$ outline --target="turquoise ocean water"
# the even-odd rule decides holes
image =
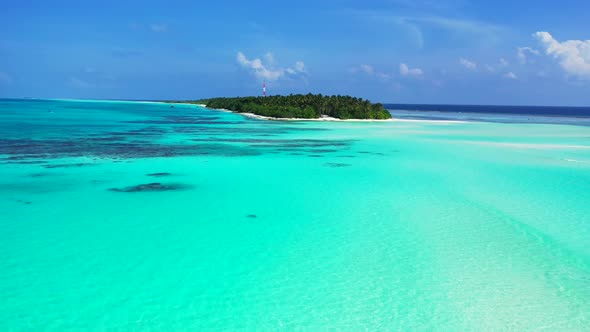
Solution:
[[[589,331],[590,322],[590,127],[577,125],[480,122],[410,121],[376,123],[259,121],[195,106],[151,103],[47,100],[0,100],[0,331],[292,331],[393,331],[431,330],[450,331]]]

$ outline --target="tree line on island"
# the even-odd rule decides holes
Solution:
[[[391,119],[391,114],[379,103],[372,103],[368,100],[347,96],[335,95],[337,96],[328,96],[309,94],[293,94],[285,96],[278,95],[263,97],[214,98],[195,101],[188,101],[189,103],[204,104],[209,108],[224,109],[241,113],[252,113],[258,115],[277,118],[302,118],[309,119],[327,116],[342,119]]]

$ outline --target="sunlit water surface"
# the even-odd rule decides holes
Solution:
[[[400,121],[379,123],[258,121],[234,114],[191,106],[125,102],[2,100],[0,108],[0,331],[124,331],[342,330],[347,331],[432,330],[455,331],[514,330],[585,331],[590,325],[590,127],[577,125],[480,122]]]

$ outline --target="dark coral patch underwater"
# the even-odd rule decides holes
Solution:
[[[154,173],[146,174],[147,176],[156,177],[163,177],[172,175],[171,173],[165,172],[160,172],[158,173]]]
[[[40,139],[36,140],[26,139],[0,139],[0,154],[11,155],[4,160],[13,161],[70,157],[93,157],[119,159],[164,157],[211,155],[224,156],[249,156],[263,154],[259,150],[248,147],[217,143],[203,144],[175,144],[171,143],[163,144],[146,141],[128,142],[96,141],[92,142],[76,139],[63,140],[53,139]],[[75,164],[71,166],[49,166],[46,168],[85,166],[80,164]]]
[[[184,184],[173,184],[151,183],[146,184],[142,184],[121,188],[111,188],[108,190],[115,192],[135,193],[136,192],[154,192],[171,191],[184,190],[192,188],[192,186]]]
[[[281,123],[269,122],[254,126],[247,121],[224,121],[223,117],[210,114],[163,114],[155,116],[150,116],[140,119],[120,122],[114,125],[98,125],[82,129],[63,125],[52,129],[52,136],[44,136],[34,139],[24,136],[0,138],[0,155],[7,155],[0,162],[26,164],[41,164],[51,159],[75,157],[85,157],[118,160],[127,160],[137,158],[181,157],[186,156],[217,156],[228,157],[251,156],[288,152],[312,154],[330,153],[350,148],[351,140],[313,139],[294,138],[290,139],[269,139],[280,135],[320,131],[326,131],[326,128],[312,128],[294,123],[287,125]],[[48,164],[46,168],[71,167],[80,167],[84,165],[56,165]]]
[[[340,163],[328,162],[330,163],[325,163],[324,166],[329,167],[335,168],[346,167],[353,166],[350,164],[344,163]]]
[[[238,122],[232,121],[217,121],[221,119],[221,118],[217,116],[191,116],[176,115],[172,116],[165,116],[159,119],[135,120],[129,121],[125,121],[125,123],[142,124],[239,124]]]
[[[75,168],[79,167],[90,166],[95,165],[91,163],[75,163],[73,164],[51,164],[43,165],[44,168],[52,169],[55,168]]]

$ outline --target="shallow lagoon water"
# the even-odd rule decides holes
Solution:
[[[193,106],[124,102],[1,100],[0,109],[0,331],[47,330],[138,330],[170,331],[199,330],[466,330],[525,330],[584,331],[590,326],[590,131],[588,126],[522,123],[410,121],[374,123],[261,121]]]

